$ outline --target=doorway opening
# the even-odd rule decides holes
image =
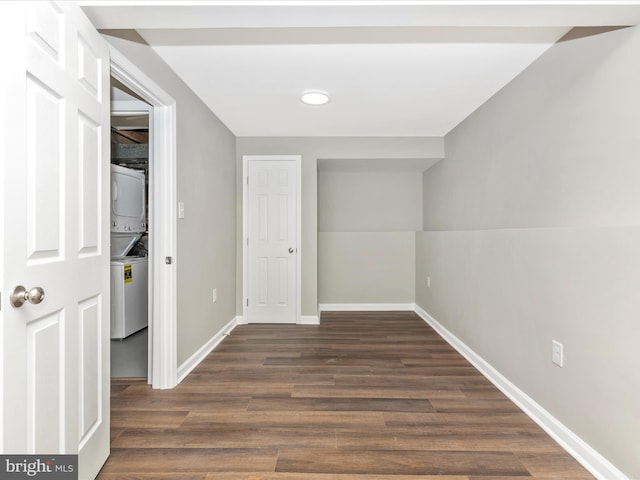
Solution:
[[[150,139],[153,135],[152,107],[126,86],[112,77],[111,82],[111,261],[110,269],[111,299],[111,378],[146,378],[149,383],[152,377],[150,357],[149,331],[153,323],[152,308],[149,308],[153,284],[149,275],[149,248],[150,234],[149,221],[152,160],[150,153]]]
[[[110,67],[111,77],[119,82],[136,98],[151,106],[149,117],[151,135],[149,139],[149,204],[148,221],[149,225],[148,264],[150,284],[148,303],[152,320],[148,329],[148,356],[149,362],[148,381],[154,389],[170,389],[177,385],[177,285],[176,262],[177,235],[176,134],[176,101],[134,64],[115,48],[110,47]]]

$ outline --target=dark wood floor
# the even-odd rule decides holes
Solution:
[[[175,390],[151,390],[143,380],[114,379],[112,383],[112,452],[98,479],[273,480],[437,479],[458,480],[545,478],[579,479],[594,478],[562,449],[414,313],[324,313],[320,326],[239,325]]]

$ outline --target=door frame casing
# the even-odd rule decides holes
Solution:
[[[302,250],[301,205],[301,187],[302,155],[243,155],[242,190],[243,194],[242,205],[242,233],[243,281],[243,294],[242,299],[243,323],[248,323],[248,308],[247,304],[248,294],[248,244],[249,224],[248,220],[249,216],[248,187],[248,166],[250,161],[290,161],[295,162],[296,170],[296,245],[297,252],[295,256],[296,266],[296,314],[295,323],[300,324],[302,319],[301,310],[302,287],[301,266]]]
[[[176,108],[176,101],[113,46],[107,42],[110,49],[110,75],[129,87],[153,107],[153,135],[151,149],[153,166],[151,170],[150,217],[150,302],[152,325],[150,332],[151,364],[150,369],[152,376],[150,383],[154,389],[169,389],[177,386],[177,275],[176,271],[177,231],[177,197]],[[173,260],[167,265],[167,257]]]

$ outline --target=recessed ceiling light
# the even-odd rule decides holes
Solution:
[[[323,105],[329,102],[330,98],[327,92],[317,90],[309,91],[304,93],[301,97],[301,101],[306,104],[315,106],[319,105]]]

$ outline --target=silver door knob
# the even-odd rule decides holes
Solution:
[[[289,253],[293,253],[294,251],[294,249],[293,248],[289,248],[288,251]]]
[[[10,303],[16,308],[20,308],[24,303],[28,302],[32,304],[38,304],[42,302],[45,298],[45,294],[44,290],[40,287],[34,287],[27,291],[24,286],[16,286],[10,296]]]

